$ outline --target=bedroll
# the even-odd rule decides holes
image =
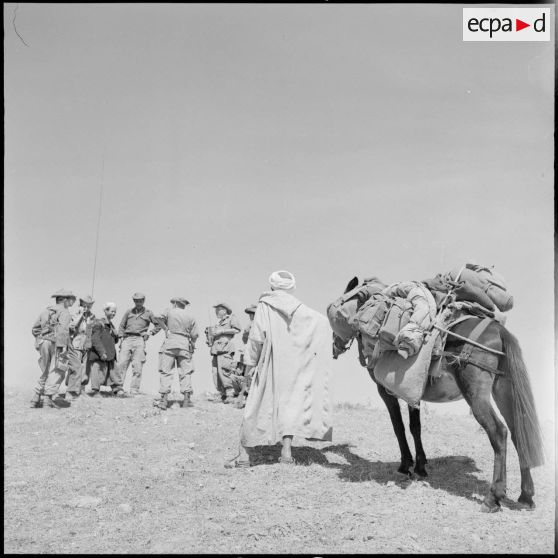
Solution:
[[[493,270],[493,268],[468,263],[462,268],[456,268],[450,271],[447,275],[448,279],[462,284],[455,289],[456,299],[476,302],[493,311],[494,307],[503,312],[513,309],[513,296],[508,293],[503,277]]]

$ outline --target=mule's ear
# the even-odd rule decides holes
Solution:
[[[358,277],[355,276],[354,278],[349,281],[345,290],[344,293],[346,293],[352,290],[357,286],[359,282]]]

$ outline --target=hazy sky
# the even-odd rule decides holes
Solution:
[[[39,375],[30,327],[55,290],[65,286],[82,296],[91,292],[100,187],[104,185],[94,297],[98,314],[107,299],[118,303],[117,324],[136,290],[147,293],[146,306],[159,313],[174,295],[187,297],[202,329],[209,323],[209,307],[220,299],[228,301],[245,324],[244,307],[256,301],[273,269],[289,269],[298,279],[297,297],[322,313],[352,276],[377,275],[386,282],[429,277],[469,261],[495,266],[505,277],[516,302],[506,324],[521,342],[541,414],[553,417],[554,401],[553,156],[554,42],[482,43],[462,42],[462,5],[281,5],[19,4],[15,25],[28,47],[17,37],[12,22],[15,4],[4,4],[5,183],[5,383],[31,387]],[[352,350],[335,363],[333,384],[336,399],[380,403],[373,384]],[[195,357],[194,389],[198,394],[212,386],[209,351],[201,339]],[[157,390],[156,358],[162,334],[149,341],[143,388]]]

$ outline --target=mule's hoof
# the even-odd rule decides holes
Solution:
[[[495,505],[491,507],[490,507],[484,503],[482,503],[481,506],[481,512],[486,513],[493,513],[501,511],[501,507],[499,505]]]
[[[518,498],[518,502],[522,507],[522,509],[524,509],[528,511],[533,511],[536,507],[535,503],[534,502],[531,498],[521,496]]]
[[[415,468],[414,470],[415,474],[422,478],[424,478],[428,477],[428,474],[426,470],[424,469],[419,469]]]

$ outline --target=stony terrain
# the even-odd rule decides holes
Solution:
[[[83,397],[66,409],[27,409],[28,393],[7,390],[5,394],[4,417],[5,451],[4,507],[4,551],[15,553],[424,553],[553,553],[555,505],[553,423],[543,423],[547,446],[548,464],[533,471],[537,508],[533,511],[518,510],[519,474],[516,452],[509,442],[508,465],[508,500],[499,514],[481,514],[480,503],[492,473],[493,459],[488,439],[471,416],[437,415],[434,405],[423,420],[424,444],[430,461],[427,481],[407,480],[397,474],[398,451],[386,410],[345,404],[335,409],[334,443],[318,443],[295,439],[295,467],[277,463],[279,447],[261,449],[255,453],[255,465],[249,469],[225,470],[224,459],[234,456],[242,411],[197,397],[193,409],[156,410],[149,395],[128,399]]]

